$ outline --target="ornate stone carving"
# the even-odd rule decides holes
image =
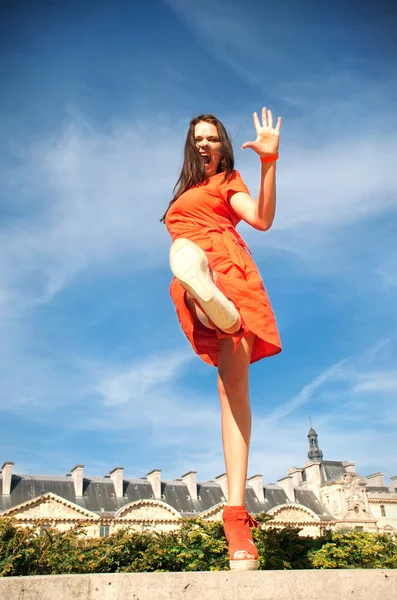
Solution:
[[[50,493],[34,499],[3,513],[6,516],[13,516],[24,520],[49,519],[58,521],[65,520],[76,520],[99,519],[98,516],[59,497]]]
[[[311,511],[303,509],[302,507],[295,507],[292,506],[288,507],[283,507],[275,510],[274,512],[270,511],[274,518],[274,522],[280,521],[284,522],[293,523],[299,523],[311,521],[317,521],[314,515]]]
[[[343,474],[337,479],[330,484],[334,484],[343,485],[344,487],[348,487],[352,490],[357,490],[361,491],[361,488],[366,486],[366,481],[362,477],[355,473],[348,472]]]
[[[358,508],[361,512],[365,509],[364,504],[362,501],[362,497],[356,494],[352,494],[346,497],[346,505],[348,509],[349,510],[353,510],[357,513],[358,511],[354,509]]]
[[[150,501],[142,501],[128,505],[119,511],[119,512],[116,516],[120,519],[146,520],[167,521],[178,521],[181,517],[176,510],[169,506],[160,502]]]
[[[221,521],[222,517],[223,509],[226,505],[225,503],[221,503],[200,514],[200,518],[202,518],[207,521]]]

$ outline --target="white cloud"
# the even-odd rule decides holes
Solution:
[[[282,419],[296,411],[305,404],[309,404],[321,393],[320,388],[325,388],[326,392],[321,394],[322,402],[326,402],[327,393],[330,395],[334,410],[338,408],[351,409],[350,403],[365,409],[369,406],[366,394],[375,393],[380,394],[393,395],[397,387],[397,377],[395,369],[396,333],[394,329],[388,337],[368,344],[368,348],[356,355],[350,356],[327,368],[323,371],[312,381],[304,386],[302,390],[295,396],[275,409],[263,422],[267,423]],[[351,418],[360,417],[359,410],[356,414],[353,409]],[[382,411],[379,411],[378,417],[382,419]],[[380,400],[378,397],[378,408]]]
[[[21,152],[19,156],[18,176],[6,178],[4,193],[11,203],[12,196],[23,197],[28,182],[30,186],[30,195],[25,201],[32,203],[32,195],[36,202],[35,208],[29,205],[28,217],[17,219],[0,232],[2,255],[0,266],[0,293],[3,306],[10,300],[24,308],[30,304],[49,300],[77,274],[91,265],[104,269],[109,267],[114,259],[128,254],[128,269],[139,269],[151,262],[165,263],[168,235],[159,220],[169,201],[176,174],[180,145],[168,130],[159,127],[155,138],[150,126],[138,123],[118,125],[106,133],[97,130],[81,120],[77,123],[72,122],[62,131],[33,144],[26,153]]]
[[[390,115],[393,120],[396,85],[394,62],[391,56],[385,55],[381,64],[378,57],[364,56],[357,57],[354,35],[347,29],[338,41],[338,53],[330,48],[337,30],[327,27],[326,13],[322,12],[322,19],[308,18],[297,3],[289,2],[287,19],[282,9],[269,12],[264,5],[260,8],[254,1],[220,0],[215,4],[210,0],[165,0],[212,59],[218,61],[237,76],[236,84],[240,81],[252,88],[255,96],[259,90],[266,104],[269,96],[298,111],[300,119],[307,117],[310,133],[320,124],[321,129],[338,124],[340,115],[344,114],[342,136],[347,126],[351,126],[351,117],[364,117],[368,103],[375,110],[377,123],[390,124]],[[369,118],[361,121],[360,130],[375,122],[372,113]],[[380,105],[387,106],[387,115],[380,112]],[[375,19],[366,33],[371,36],[371,27],[376,28]],[[341,6],[340,19],[344,18],[344,10]],[[324,99],[327,104],[327,111],[323,110]],[[373,77],[374,72],[379,72],[381,77]]]
[[[311,382],[304,387],[299,394],[278,407],[275,411],[274,410],[266,420],[270,422],[279,419],[288,415],[304,404],[307,404],[311,399],[320,386],[341,374],[343,365],[345,361],[341,361],[327,369],[319,375]]]
[[[371,393],[375,392],[380,393],[384,393],[397,392],[397,374],[396,369],[392,371],[365,373],[361,375],[361,380],[354,385],[352,392],[357,394],[362,393]]]
[[[282,477],[290,466],[294,466],[300,455],[302,465],[306,459],[306,433],[309,427],[306,411],[312,414],[314,426],[319,436],[325,460],[354,460],[364,476],[374,470],[384,470],[387,477],[394,476],[397,445],[395,438],[395,427],[397,423],[396,383],[395,368],[396,332],[392,331],[388,338],[383,338],[377,342],[368,344],[368,349],[327,368],[303,388],[300,393],[273,411],[269,416],[260,414],[254,423],[253,448],[251,464],[254,470],[273,474],[271,479]],[[261,463],[270,466],[270,471],[260,467]]]
[[[138,402],[142,399],[144,400],[148,393],[155,387],[173,380],[192,358],[192,354],[180,353],[180,354],[157,356],[152,356],[142,361],[138,361],[131,367],[119,373],[107,377],[99,382],[95,388],[103,398],[103,404],[107,406],[118,406],[123,405],[129,402]]]
[[[345,225],[352,221],[365,218],[397,206],[397,198],[395,194],[397,186],[397,177],[392,160],[393,150],[397,144],[397,135],[390,134],[386,136],[373,134],[355,137],[345,134],[342,149],[339,143],[331,142],[315,152],[308,150],[303,142],[300,150],[296,147],[289,148],[286,153],[286,164],[282,167],[280,175],[278,212],[275,230],[305,229],[317,227],[323,227],[330,231],[333,227]],[[374,147],[380,148],[375,159],[370,150]],[[303,159],[297,158],[302,150],[305,155]]]

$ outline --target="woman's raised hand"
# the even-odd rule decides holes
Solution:
[[[253,116],[254,125],[256,130],[257,136],[256,140],[246,142],[242,145],[242,149],[250,148],[256,152],[259,156],[264,157],[273,155],[278,153],[281,122],[281,118],[279,117],[275,126],[273,129],[273,118],[271,110],[267,110],[265,106],[262,110],[262,126],[256,112],[255,112]]]

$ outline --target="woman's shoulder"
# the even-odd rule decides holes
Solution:
[[[244,181],[243,180],[239,171],[235,169],[230,173],[229,177],[225,172],[222,173],[222,177],[220,180],[220,184],[227,185],[228,185],[239,182],[239,183]]]
[[[242,179],[240,172],[238,170],[234,169],[231,173],[229,180],[234,181],[232,180],[238,179]]]
[[[211,179],[215,179],[220,182],[231,182],[237,179],[241,179],[241,176],[238,170],[234,169],[234,171],[233,169],[228,177],[226,171],[222,171],[213,176]]]

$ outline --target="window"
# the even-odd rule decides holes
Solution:
[[[50,525],[42,525],[39,533],[40,537],[44,536],[47,530],[48,531],[50,529]]]
[[[110,526],[105,526],[101,525],[100,528],[100,537],[108,537],[110,533]]]
[[[385,517],[386,516],[385,507],[384,505],[380,505],[381,515],[383,517]]]

